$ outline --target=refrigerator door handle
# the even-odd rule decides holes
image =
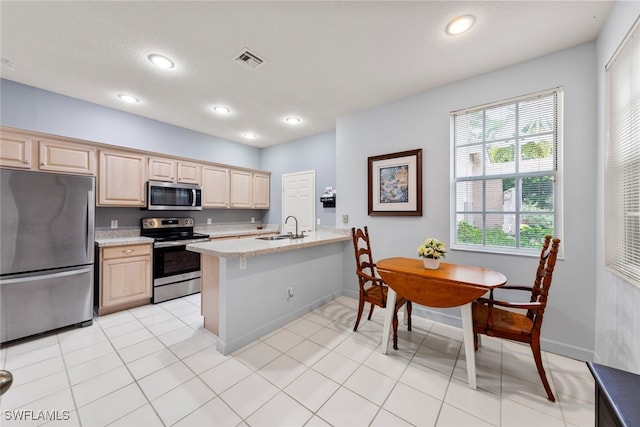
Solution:
[[[36,278],[42,280],[57,278],[76,275],[81,274],[88,273],[92,271],[91,267],[87,267],[85,268],[77,269],[49,274],[36,273],[20,275],[20,277],[14,278],[4,279],[0,279],[0,285],[20,283],[23,282],[29,282]]]
[[[95,195],[93,190],[89,190],[87,194],[87,239],[86,246],[87,262],[94,262],[94,237],[95,215]]]

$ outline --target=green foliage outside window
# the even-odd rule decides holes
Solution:
[[[553,227],[549,220],[538,223],[528,224],[522,224],[520,227],[520,247],[529,248],[541,248],[544,241],[544,237],[548,234],[553,235]],[[483,241],[482,238],[482,230],[465,221],[458,221],[457,226],[457,241],[460,243],[481,245]],[[504,232],[501,228],[487,229],[487,234],[486,239],[488,244],[492,246],[511,247],[515,247],[516,240],[514,236]]]

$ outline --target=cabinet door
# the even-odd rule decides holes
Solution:
[[[149,157],[149,174],[148,176],[149,180],[155,180],[162,181],[175,182],[176,178],[176,168],[177,162],[173,159],[154,157]]]
[[[178,183],[196,184],[200,185],[202,182],[202,165],[197,163],[186,162],[178,161]]]
[[[236,170],[230,170],[230,204],[232,208],[252,208],[252,174],[251,172]]]
[[[31,169],[33,165],[32,162],[32,138],[28,136],[17,133],[3,131],[0,135],[0,166],[24,169]]]
[[[266,174],[255,173],[253,176],[253,207],[256,208],[265,209],[269,208],[270,188],[270,176]]]
[[[147,256],[138,256],[116,259],[104,260],[102,264],[102,275],[101,279],[102,299],[101,307],[107,307],[134,302],[140,300],[145,300],[151,298],[151,258],[148,254]]]
[[[60,141],[43,139],[38,141],[39,147],[39,170],[47,171],[89,175],[95,176],[96,172],[96,148],[88,145],[78,144]]]
[[[147,174],[146,163],[146,156],[134,153],[116,151],[100,150],[100,156],[98,186],[98,206],[145,206],[145,187]]]
[[[210,166],[204,166],[202,169],[202,203],[204,208],[228,208],[230,203],[229,188],[229,170],[225,168]]]
[[[139,244],[137,245],[116,246],[100,248],[100,298],[98,311],[100,315],[149,302],[152,294],[152,244]]]

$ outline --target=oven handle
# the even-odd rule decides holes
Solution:
[[[184,246],[188,244],[195,243],[208,242],[208,241],[207,237],[203,239],[197,239],[183,240],[177,241],[159,242],[155,242],[154,244],[154,248],[172,247],[179,246]]]

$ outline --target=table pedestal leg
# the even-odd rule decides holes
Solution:
[[[468,383],[470,388],[476,389],[476,371],[475,358],[473,334],[473,324],[471,303],[461,306],[463,333],[465,350],[466,364],[468,376]]]
[[[390,287],[388,287],[388,291],[384,324],[383,328],[382,347],[382,353],[387,355],[389,339],[396,301],[396,292]]]

